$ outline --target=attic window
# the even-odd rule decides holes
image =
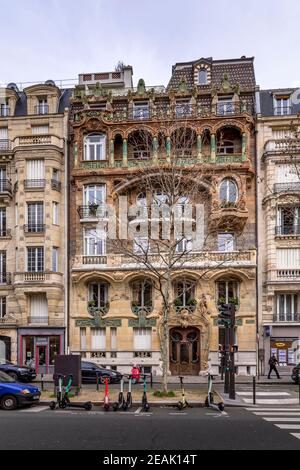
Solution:
[[[207,83],[207,71],[204,69],[200,69],[198,73],[198,84],[201,85],[206,85]]]

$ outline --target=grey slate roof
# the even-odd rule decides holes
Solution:
[[[274,116],[274,106],[273,102],[274,98],[274,95],[278,95],[282,94],[290,95],[298,89],[294,88],[283,88],[279,89],[260,90],[260,94],[261,116]],[[291,102],[291,115],[297,115],[300,111],[300,103],[295,103]],[[300,102],[300,88],[298,98]]]

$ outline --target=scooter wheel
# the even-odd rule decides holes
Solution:
[[[65,409],[66,407],[66,403],[64,402],[60,402],[59,405],[60,410],[61,409]]]
[[[218,405],[218,407],[220,411],[224,411],[224,409],[225,407],[223,402],[220,402]]]
[[[51,410],[54,410],[56,407],[56,403],[53,401],[51,401],[49,406]]]
[[[90,411],[92,408],[92,404],[91,402],[87,402],[84,404],[84,408],[86,411]]]
[[[114,403],[112,407],[113,409],[113,411],[117,411],[119,406],[120,405],[116,402],[117,403]]]
[[[150,410],[150,405],[147,403],[143,405],[143,407],[142,411],[147,412]]]
[[[209,407],[209,402],[208,397],[206,397],[205,402],[205,407]]]
[[[183,408],[183,403],[180,401],[179,401],[176,406],[177,406],[177,408],[181,411]]]
[[[122,406],[123,411],[126,411],[128,408],[128,404],[126,403],[125,402]]]
[[[104,406],[104,411],[109,411],[110,407],[110,405],[106,404]]]

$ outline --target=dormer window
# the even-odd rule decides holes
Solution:
[[[43,115],[49,113],[49,108],[47,100],[47,97],[38,97],[38,106],[37,104],[36,110],[37,114]]]
[[[133,106],[133,117],[136,119],[147,119],[150,117],[149,102],[147,101],[138,101],[140,102],[135,102]]]
[[[1,104],[0,105],[0,117],[8,117],[10,113],[9,104],[9,100],[7,99],[5,99],[5,102]]]
[[[186,117],[191,115],[191,108],[190,99],[177,99],[176,102],[175,109],[176,117]]]
[[[276,96],[274,100],[274,114],[277,115],[287,115],[291,114],[290,97],[288,96]]]
[[[106,136],[103,134],[95,134],[93,135],[89,135],[85,138],[84,151],[84,160],[93,161],[101,160],[105,160],[106,158]]]
[[[202,68],[202,69],[199,70],[198,75],[198,84],[201,85],[206,85],[207,83],[207,70]]]

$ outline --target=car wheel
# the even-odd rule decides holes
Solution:
[[[13,410],[17,408],[18,402],[16,398],[12,395],[7,395],[3,397],[1,401],[1,408],[5,410]]]
[[[19,380],[18,379],[18,374],[14,372],[9,372],[8,375],[15,381]]]
[[[100,381],[102,384],[105,384],[105,380],[108,379],[108,384],[112,383],[111,382],[111,381],[110,377],[101,376]]]

